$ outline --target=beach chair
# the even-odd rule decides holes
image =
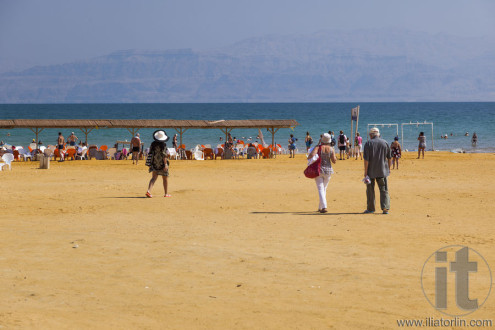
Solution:
[[[204,155],[204,159],[208,159],[209,158],[213,160],[215,155],[213,151],[213,149],[209,148],[205,148],[203,151]]]
[[[108,150],[108,146],[106,145],[102,145],[99,150],[103,151],[107,151]]]
[[[73,148],[71,148],[66,150],[66,154],[65,158],[68,159],[74,160],[75,158],[75,157],[77,150]]]
[[[231,149],[227,149],[224,151],[223,158],[224,159],[230,159],[234,158],[234,154],[232,150]]]
[[[95,158],[98,150],[98,147],[95,145],[91,145],[90,147],[89,145],[88,151],[88,155],[89,159]]]
[[[18,150],[13,150],[13,154],[12,152],[15,161],[20,161],[20,159],[19,155],[20,155]]]
[[[48,149],[44,146],[40,146],[39,149],[42,154],[45,150],[46,149]]]
[[[192,152],[189,150],[185,150],[186,159],[188,160],[192,160]]]
[[[270,151],[272,151],[268,148],[263,148],[261,151],[261,155],[263,159],[271,158],[270,157]]]
[[[254,147],[248,147],[247,152],[247,159],[258,158],[258,153],[256,148]]]
[[[53,158],[54,156],[54,151],[51,149],[46,148],[43,153],[45,157]]]
[[[174,149],[176,148],[167,148],[168,151],[170,155],[170,158],[173,158],[177,160],[179,155],[178,154],[176,150]]]
[[[221,159],[223,158],[224,150],[223,148],[216,148],[215,151],[215,159],[216,161],[217,157],[220,157]]]
[[[47,148],[53,151],[56,149],[56,146],[52,145],[48,145]]]
[[[192,154],[194,155],[194,159],[197,160],[204,160],[204,155],[202,151],[203,150],[197,150]]]
[[[24,161],[28,160],[26,159],[32,160],[32,155],[28,150],[22,149],[19,151],[19,155],[22,156]]]
[[[113,147],[111,148],[110,148],[106,150],[108,160],[109,159],[110,159],[114,160],[117,152],[117,149]]]
[[[77,155],[77,153],[75,157],[76,161],[78,159],[82,160],[87,158],[86,157],[88,150],[85,146],[82,151],[81,155]]]
[[[4,162],[5,163],[0,163],[0,170],[3,170],[3,167],[7,165],[9,166],[9,170],[11,170],[11,163],[14,159],[14,158],[13,154],[9,153],[5,153],[1,158]]]
[[[60,150],[58,148],[53,151],[53,157],[55,161],[57,158],[61,158]],[[63,149],[62,152],[64,152]]]

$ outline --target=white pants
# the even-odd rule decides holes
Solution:
[[[327,204],[326,197],[327,187],[331,177],[331,175],[323,174],[322,172],[319,177],[315,178],[316,185],[318,190],[319,198],[319,210],[324,209],[322,208],[327,208]]]

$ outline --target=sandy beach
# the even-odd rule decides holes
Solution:
[[[363,162],[354,160],[338,161],[328,189],[328,214],[317,214],[318,196],[314,181],[304,177],[305,155],[290,159],[286,155],[264,160],[171,161],[169,188],[172,198],[164,198],[160,180],[155,186],[152,200],[144,197],[150,176],[142,160],[137,167],[129,161],[80,161],[52,162],[50,170],[39,170],[36,162],[16,162],[11,171],[0,172],[0,200],[2,204],[0,239],[0,328],[96,329],[254,329],[372,329],[397,328],[397,319],[422,319],[426,317],[445,317],[430,305],[423,294],[420,281],[422,267],[428,257],[440,247],[455,244],[466,245],[481,253],[495,271],[494,188],[495,154],[455,154],[444,152],[427,152],[425,160],[415,160],[416,153],[406,153],[400,163],[400,170],[394,170],[390,178],[391,214],[362,214],[366,207],[365,186],[362,182]],[[493,292],[485,304],[466,318],[489,319],[495,315],[495,301]]]

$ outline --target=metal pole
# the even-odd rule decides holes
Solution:
[[[271,127],[271,130],[270,130],[272,134],[272,143],[271,158],[274,158],[275,152],[274,133],[275,135],[274,128],[275,127]]]
[[[432,151],[434,151],[434,137],[433,133],[434,135],[433,128],[433,123],[431,123],[432,140]]]
[[[404,125],[405,124],[401,123],[401,136],[402,148],[405,149],[405,144],[403,136],[403,127]]]
[[[356,135],[358,132],[358,126],[360,111],[360,106],[358,105],[357,115],[356,126]]]

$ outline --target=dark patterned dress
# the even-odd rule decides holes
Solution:
[[[155,172],[159,175],[165,176],[169,176],[168,167],[169,163],[168,159],[169,153],[166,147],[165,143],[156,141],[151,144],[150,148],[150,152],[152,155],[151,164],[149,168],[149,172]],[[165,166],[164,162],[165,158],[167,163],[167,169]]]

